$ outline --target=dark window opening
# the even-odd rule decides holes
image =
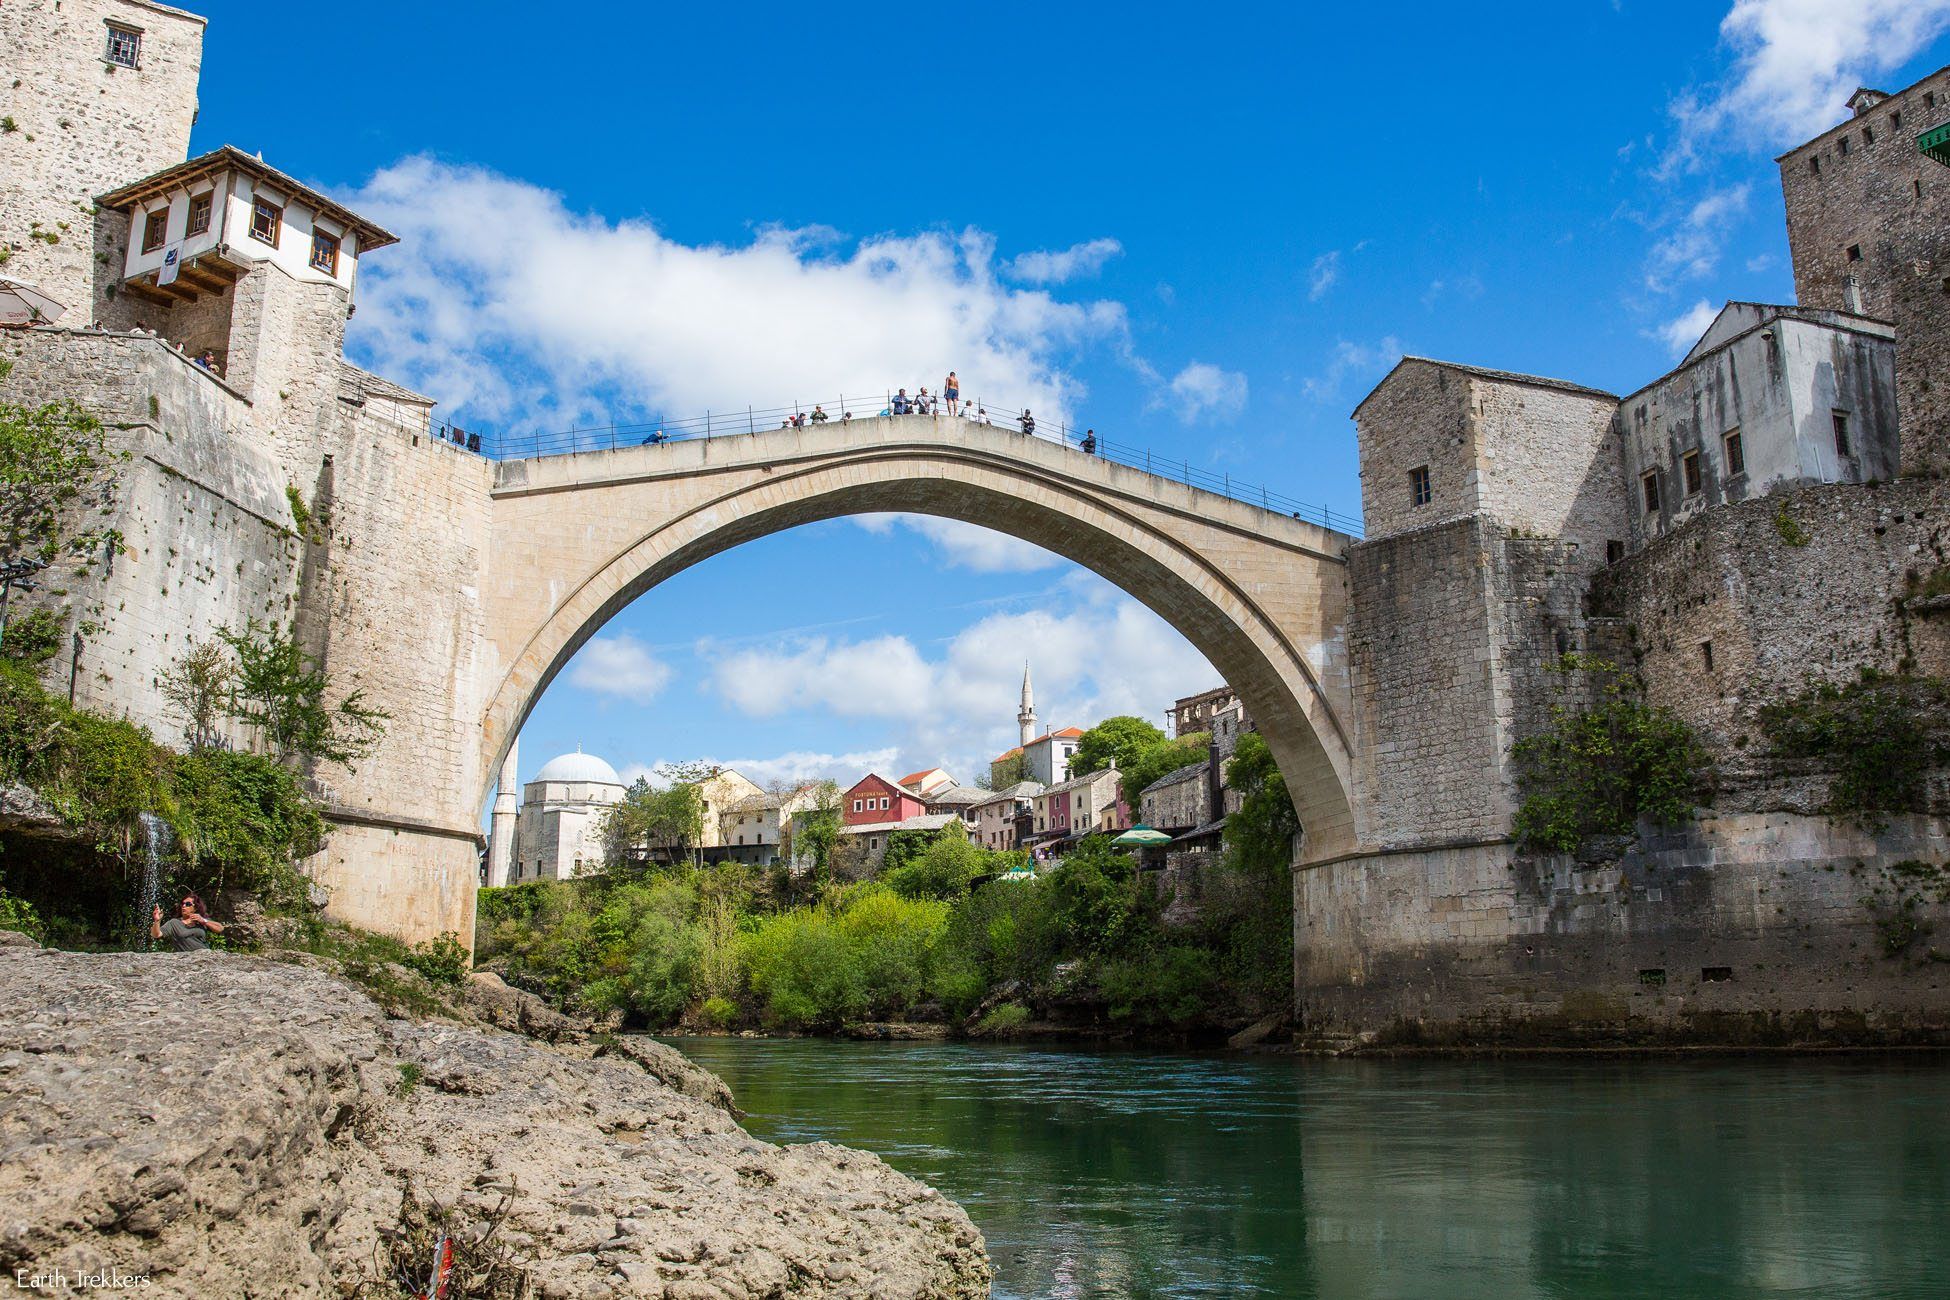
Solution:
[[[1926,108],[1934,108],[1936,98],[1934,92],[1925,92],[1924,97],[1924,101]]]
[[[107,34],[107,42],[104,58],[108,63],[133,69],[139,68],[141,31],[109,24]]]
[[[254,204],[250,230],[251,236],[275,248],[279,243],[282,221],[282,208],[259,197]]]
[[[1845,458],[1852,456],[1849,428],[1849,418],[1847,413],[1837,411],[1832,414],[1836,455]]]
[[[1714,664],[1713,646],[1711,640],[1702,642],[1700,647],[1704,669],[1709,672],[1713,671]]]
[[[1683,474],[1686,496],[1697,495],[1702,490],[1702,477],[1699,451],[1686,452],[1682,459]]]
[[[1838,138],[1838,153],[1842,156],[1846,156],[1850,151],[1850,142],[1848,137],[1845,135]]]
[[[330,276],[336,276],[338,264],[340,241],[337,237],[318,231],[314,231],[309,261],[310,266]]]
[[[1865,146],[1872,146],[1875,138],[1872,128],[1865,126],[1863,130],[1863,141]]]
[[[1650,986],[1663,986],[1666,982],[1666,971],[1662,968],[1646,968],[1638,970],[1638,980],[1641,985]]]
[[[1432,487],[1429,466],[1421,466],[1410,470],[1412,508],[1428,505],[1432,499]]]
[[[1861,262],[1862,256],[1860,245],[1851,245],[1846,249],[1846,254],[1848,262]]]
[[[1902,116],[1900,112],[1893,112],[1891,116],[1891,127],[1892,131],[1900,131],[1902,124]]]
[[[166,233],[168,208],[146,214],[142,242],[142,252],[151,252],[162,247],[166,241]]]
[[[1702,967],[1700,977],[1702,982],[1729,982],[1733,977],[1732,967]]]
[[[1644,509],[1648,515],[1655,514],[1660,510],[1660,497],[1657,471],[1652,471],[1642,475],[1642,490]]]
[[[1723,435],[1723,448],[1728,478],[1744,474],[1744,453],[1741,434],[1737,429]]]
[[[1809,170],[1812,175],[1820,175],[1820,160],[1818,156],[1811,156],[1809,160]]]
[[[213,196],[208,193],[192,196],[189,206],[186,235],[194,235],[206,232],[209,228],[212,212]]]
[[[1620,562],[1624,557],[1625,550],[1623,541],[1613,539],[1607,541],[1606,548],[1607,564],[1615,564]]]

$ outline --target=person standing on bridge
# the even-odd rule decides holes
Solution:
[[[1036,425],[1035,420],[1030,410],[1025,408],[1019,420],[1022,432],[1026,435],[1034,436]]]
[[[821,424],[827,422],[829,418],[822,405],[816,404],[814,410],[809,417],[812,424]]]
[[[948,407],[948,413],[952,416],[959,415],[959,405],[960,389],[957,374],[951,370],[948,374],[943,387],[943,395]]]
[[[903,386],[892,400],[892,414],[897,415],[904,415],[909,412],[910,400]]]
[[[1097,452],[1097,439],[1093,429],[1087,429],[1085,434],[1081,441],[1081,449],[1085,454],[1094,456]]]

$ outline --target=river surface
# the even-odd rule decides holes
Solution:
[[[674,1044],[729,1082],[754,1134],[777,1143],[826,1139],[870,1150],[961,1203],[985,1233],[1003,1300],[1051,1297],[1700,1297],[1950,1297],[1950,1059],[1931,1057],[1343,1061],[1268,1055],[1205,1055],[1067,1048],[692,1037]]]

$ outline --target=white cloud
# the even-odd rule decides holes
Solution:
[[[1748,259],[1745,265],[1749,272],[1762,272],[1772,267],[1776,261],[1772,254],[1758,254]]]
[[[1027,572],[1041,570],[1063,563],[1062,557],[1022,539],[958,520],[925,515],[905,514],[864,514],[851,517],[855,523],[877,535],[890,536],[897,526],[913,531],[933,543],[941,557],[950,565],[984,573]]]
[[[1719,26],[1723,42],[1734,53],[1730,73],[1719,85],[1684,96],[1672,107],[1680,135],[1663,168],[1667,173],[1697,163],[1711,141],[1729,139],[1743,146],[1777,148],[1794,146],[1838,123],[1846,115],[1845,99],[1860,83],[1903,64],[1950,27],[1950,0],[1737,0]]]
[[[1644,281],[1647,288],[1655,292],[1668,292],[1682,282],[1711,274],[1717,266],[1733,222],[1746,213],[1751,187],[1748,182],[1709,192],[1693,203],[1652,249],[1648,257]]]
[[[1332,250],[1315,257],[1309,272],[1309,299],[1319,301],[1334,285],[1340,277],[1341,250]]]
[[[1344,381],[1351,377],[1378,377],[1381,373],[1394,365],[1403,355],[1401,344],[1394,336],[1388,336],[1373,344],[1362,344],[1344,340],[1338,341],[1321,373],[1302,380],[1302,391],[1305,396],[1319,401],[1330,401],[1340,396]]]
[[[898,768],[899,750],[893,747],[838,753],[797,750],[769,757],[718,758],[705,756],[701,761],[716,766],[733,769],[763,788],[788,787],[809,781],[833,780],[847,787],[869,771],[879,771],[897,777],[909,769]],[[627,765],[621,772],[624,783],[630,784],[640,777],[659,783],[656,772],[659,763]]]
[[[1482,280],[1474,272],[1452,279],[1439,278],[1431,281],[1421,300],[1425,308],[1433,308],[1436,302],[1446,294],[1451,293],[1465,300],[1474,300],[1482,295],[1484,288]]]
[[[568,682],[582,690],[646,702],[659,693],[672,677],[672,669],[654,658],[642,643],[628,634],[594,637],[577,653],[568,674]]]
[[[1120,359],[1132,356],[1124,306],[1114,301],[1061,301],[1045,290],[999,284],[992,237],[978,230],[869,238],[848,245],[829,230],[764,229],[743,245],[688,245],[662,235],[649,220],[614,221],[570,210],[556,193],[493,173],[417,157],[382,170],[353,201],[403,240],[364,267],[353,346],[396,378],[441,398],[450,413],[547,429],[614,418],[689,415],[732,404],[821,400],[937,381],[952,366],[968,394],[1063,416],[1083,392],[1064,364],[1079,350],[1106,345]]]
[[[1121,254],[1123,250],[1118,240],[1110,238],[1098,238],[1058,251],[1035,251],[1019,255],[1007,265],[1008,273],[1014,278],[1035,284],[1056,284],[1096,275],[1110,259]]]
[[[738,710],[763,718],[791,710],[894,721],[902,768],[941,764],[965,781],[984,773],[988,759],[1016,742],[1014,719],[1024,659],[1032,663],[1039,718],[1046,726],[1090,725],[1108,715],[1126,713],[1157,719],[1172,699],[1217,683],[1219,676],[1196,650],[1157,616],[1090,574],[1065,585],[1066,606],[990,615],[963,629],[936,655],[925,655],[903,636],[863,640],[805,639],[777,648],[747,649],[715,656],[704,646],[710,684]]]
[[[1244,374],[1201,362],[1192,362],[1178,372],[1154,404],[1167,404],[1173,407],[1184,422],[1190,424],[1207,415],[1223,417],[1235,415],[1244,409],[1248,395],[1248,381]]]
[[[1660,340],[1674,357],[1682,356],[1691,349],[1718,315],[1720,310],[1705,299],[1701,299],[1682,314],[1651,331],[1647,331],[1648,336]]]

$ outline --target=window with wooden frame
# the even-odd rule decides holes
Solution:
[[[141,248],[144,253],[152,252],[163,247],[166,241],[168,207],[145,214]]]
[[[103,58],[108,64],[135,69],[139,68],[140,47],[142,33],[139,29],[108,23],[106,45]]]
[[[189,204],[186,237],[208,232],[213,209],[213,194],[209,192],[191,196]]]
[[[1697,450],[1686,452],[1682,458],[1683,479],[1686,495],[1697,495],[1702,489],[1702,475],[1700,454]]]
[[[1839,410],[1832,412],[1832,421],[1835,451],[1838,457],[1849,458],[1852,454],[1848,413]]]
[[[1432,487],[1429,467],[1425,465],[1410,470],[1411,508],[1417,508],[1430,504],[1432,497]]]
[[[314,229],[313,234],[309,263],[312,268],[321,271],[329,276],[336,276],[338,264],[340,245],[339,237]]]
[[[1726,474],[1729,478],[1744,474],[1744,451],[1741,432],[1737,429],[1726,432],[1722,436],[1723,452]]]
[[[284,208],[260,197],[254,200],[250,231],[252,237],[275,248],[279,246]]]
[[[1645,513],[1649,515],[1658,514],[1660,507],[1660,497],[1658,472],[1654,470],[1643,474],[1641,478],[1642,496]]]

